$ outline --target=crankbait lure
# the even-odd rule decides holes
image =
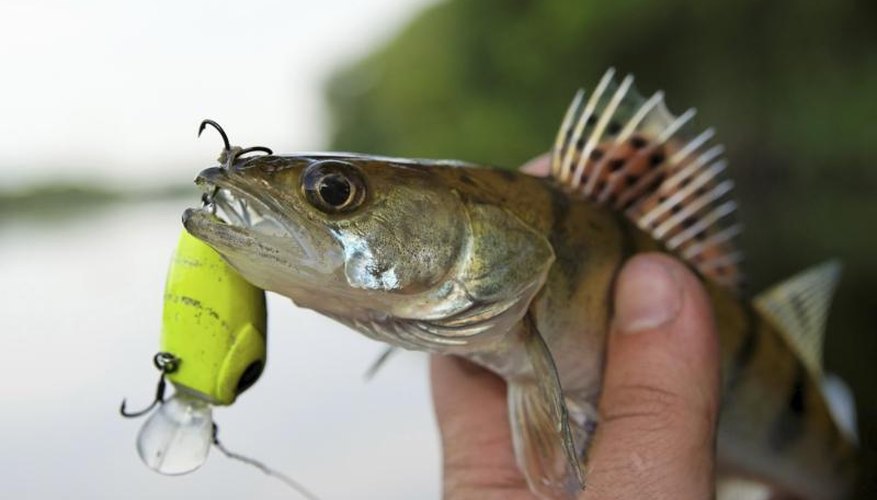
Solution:
[[[212,406],[230,405],[259,379],[266,363],[266,308],[264,291],[248,283],[224,261],[218,253],[183,230],[171,263],[166,282],[160,352],[154,356],[154,364],[161,372],[155,399],[148,408],[134,413],[128,412],[124,400],[120,409],[123,416],[138,417],[152,412],[140,431],[137,440],[137,450],[144,463],[157,472],[168,475],[187,474],[205,463],[211,444],[228,457],[253,465],[267,474],[276,477],[308,498],[317,498],[291,479],[254,460],[229,451],[218,440],[218,428],[212,418]],[[166,381],[170,381],[176,391],[169,400],[165,400]]]
[[[171,263],[166,282],[160,352],[154,357],[154,364],[162,373],[155,401],[145,410],[135,413],[127,413],[123,402],[122,413],[128,416],[140,416],[159,406],[142,428],[138,438],[138,452],[145,463],[156,471],[166,474],[184,474],[198,468],[205,461],[213,436],[211,405],[228,405],[257,381],[264,367],[266,358],[266,312],[264,291],[251,285],[226,264],[219,255],[208,246],[183,231]],[[168,401],[164,401],[165,378],[175,386],[176,394]]]

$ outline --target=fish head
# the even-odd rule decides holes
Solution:
[[[428,169],[409,161],[341,154],[335,155],[258,156],[229,166],[208,168],[200,173],[196,181],[207,194],[207,206],[185,211],[182,222],[190,233],[215,249],[250,282],[259,287],[290,297],[299,305],[350,318],[364,312],[390,314],[402,307],[410,314],[422,302],[422,295],[441,286],[465,250],[467,215],[459,196]]]

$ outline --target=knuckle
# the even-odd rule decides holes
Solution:
[[[678,394],[650,384],[629,384],[613,388],[612,392],[604,406],[603,423],[607,425],[623,422],[627,425],[639,430],[648,431],[660,431],[685,425],[691,416],[692,410],[690,402]]]

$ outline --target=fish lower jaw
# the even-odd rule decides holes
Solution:
[[[285,226],[266,218],[252,225],[246,225],[241,214],[229,216],[229,211],[235,207],[227,202],[217,204],[208,203],[201,207],[186,209],[182,217],[183,225],[189,233],[206,243],[222,254],[249,280],[262,288],[276,291],[288,282],[294,283],[307,277],[322,276],[333,271],[338,264],[330,262],[329,254],[317,252],[309,240],[298,237]]]

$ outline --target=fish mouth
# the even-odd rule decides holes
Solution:
[[[252,230],[256,232],[274,236],[291,236],[299,242],[298,231],[288,227],[282,222],[272,215],[271,209],[257,199],[240,190],[234,188],[204,183],[205,203],[199,210],[210,212],[217,217],[219,222],[229,225]]]
[[[239,182],[224,168],[214,167],[202,171],[195,181],[203,192],[201,207],[187,209],[183,214],[182,221],[187,231],[222,252],[224,248],[239,250],[244,247],[256,250],[260,253],[282,253],[292,257],[296,264],[314,268],[321,267],[316,243],[312,235],[300,224],[283,215],[284,210],[272,199],[248,188],[244,182]]]

